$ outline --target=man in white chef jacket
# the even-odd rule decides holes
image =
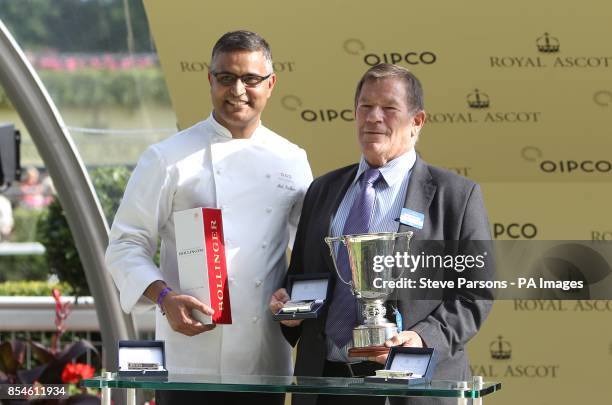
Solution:
[[[293,241],[304,195],[312,177],[305,151],[263,126],[259,119],[276,82],[269,46],[259,35],[245,30],[224,34],[213,48],[209,77],[213,111],[207,119],[147,149],[135,168],[112,226],[106,262],[120,293],[121,305],[126,312],[149,308],[156,303],[156,338],[166,341],[166,361],[170,373],[240,375],[249,374],[272,375],[292,375],[290,348],[267,309],[268,299],[282,283],[287,267],[285,252]],[[211,314],[211,307],[179,291],[173,212],[197,207],[216,207],[222,210],[233,324],[213,327],[202,324],[192,316],[192,309]],[[265,403],[282,403],[284,396],[277,394],[240,394],[205,392],[168,391],[158,394],[159,403],[243,403],[247,400]],[[153,261],[159,237],[161,241],[161,261],[159,269]]]

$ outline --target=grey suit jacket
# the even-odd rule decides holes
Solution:
[[[418,229],[401,225],[400,231],[410,230],[414,232],[413,241],[424,240],[490,240],[488,220],[479,186],[473,182],[449,171],[429,165],[417,156],[407,191],[404,207],[425,214],[423,229]],[[459,297],[451,300],[445,299],[413,300],[400,295],[397,302],[398,308],[402,315],[404,330],[416,330],[428,347],[434,347],[438,354],[438,365],[433,379],[467,380],[470,374],[464,346],[477,331],[490,311],[491,301]],[[335,272],[328,248],[323,238],[328,235],[331,221],[356,173],[358,166],[352,165],[331,172],[315,180],[311,185],[306,195],[294,245],[288,274]],[[327,313],[325,308],[318,318],[306,320],[297,328],[281,327],[285,336],[293,346],[299,341],[295,369],[295,376],[321,376],[326,356],[325,333],[325,324]],[[316,404],[316,395],[294,395],[293,404]]]

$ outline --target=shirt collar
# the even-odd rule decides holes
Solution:
[[[209,116],[207,121],[209,122],[211,127],[216,134],[224,138],[233,139],[231,132],[225,127],[218,122],[215,118],[212,111]],[[255,139],[258,135],[259,131],[261,127],[261,120],[260,120],[257,127],[249,139]]]
[[[413,168],[416,160],[416,153],[414,147],[411,150],[390,161],[379,169],[384,180],[387,186],[392,186],[403,180],[407,172]],[[366,170],[370,168],[370,167],[362,154],[360,161],[358,170],[353,183],[357,181]]]

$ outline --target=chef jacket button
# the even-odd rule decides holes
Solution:
[[[271,178],[271,174],[267,173],[269,174],[266,174],[266,178],[269,178],[267,179]]]
[[[265,241],[264,243],[262,243],[261,247],[262,249],[266,249],[268,245]]]
[[[255,284],[258,288],[262,283],[262,280],[256,280],[255,283]]]
[[[271,207],[267,207],[266,210],[267,213],[271,213],[272,212],[272,208]]]
[[[256,323],[259,319],[259,317],[258,316],[254,316],[252,319],[253,323]]]
[[[228,280],[232,283],[234,283],[235,279],[233,276],[229,276],[231,277],[228,277]]]
[[[220,169],[216,169],[216,174],[219,175],[221,174],[221,170]]]

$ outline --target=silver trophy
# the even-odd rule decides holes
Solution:
[[[398,273],[396,266],[385,266],[380,263],[380,257],[395,256],[396,252],[409,254],[409,243],[414,233],[410,232],[390,232],[367,234],[345,235],[338,237],[326,237],[325,241],[328,245],[340,281],[350,286],[352,292],[356,297],[364,319],[364,323],[353,329],[353,348],[349,349],[349,356],[364,357],[375,356],[386,353],[388,349],[383,346],[384,342],[393,336],[397,329],[396,325],[385,318],[386,310],[384,306],[384,300],[393,290],[384,282],[393,281],[401,277],[403,270]],[[349,282],[343,278],[338,269],[337,260],[337,253],[346,246],[352,278]],[[333,242],[342,242],[343,246],[338,246]]]

